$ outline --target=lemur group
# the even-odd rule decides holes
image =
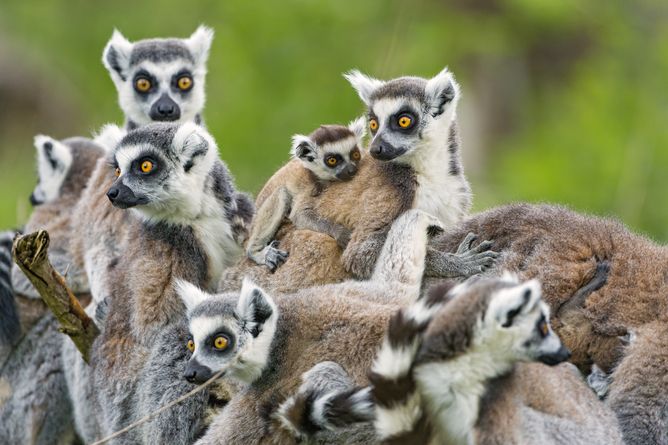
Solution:
[[[290,160],[269,179],[255,199],[237,189],[216,145],[203,120],[206,66],[214,31],[201,25],[190,37],[131,41],[115,30],[101,57],[116,87],[126,124],[104,126],[95,136],[60,139],[36,136],[38,183],[31,197],[33,210],[24,232],[46,229],[50,235],[49,258],[100,330],[86,362],[26,276],[11,261],[12,232],[6,232],[0,247],[0,444],[292,444],[668,444],[668,250],[610,220],[581,214],[557,205],[514,203],[470,215],[471,191],[462,167],[456,113],[461,90],[448,68],[429,79],[411,76],[381,81],[354,70],[344,75],[363,102],[364,114],[347,125],[327,124],[291,138]]]

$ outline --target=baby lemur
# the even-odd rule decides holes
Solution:
[[[269,441],[269,415],[274,409],[280,394],[293,391],[299,384],[299,375],[327,357],[347,368],[356,384],[366,384],[366,372],[371,363],[371,358],[382,337],[389,316],[398,308],[415,300],[420,290],[429,233],[439,229],[441,222],[423,212],[412,210],[399,217],[392,227],[371,279],[366,281],[351,281],[303,289],[293,294],[269,294],[248,280],[244,281],[241,291],[211,295],[191,285],[180,285],[180,294],[188,308],[190,341],[187,347],[194,351],[187,363],[182,357],[187,344],[162,355],[162,367],[169,373],[176,365],[186,378],[196,383],[204,381],[220,370],[225,370],[224,380],[237,382],[241,387],[215,419],[200,443],[251,444]],[[193,438],[198,418],[203,415],[203,406],[187,414],[183,411],[170,415],[165,413],[147,424],[148,437],[167,440],[162,431],[190,431]],[[163,404],[188,392],[192,387],[185,379],[181,388],[167,383],[158,375],[140,391],[164,395]],[[327,437],[337,443],[346,443],[350,438],[347,434]],[[155,410],[159,405],[142,405],[140,411],[144,413]],[[367,442],[374,436],[367,426],[364,437]]]
[[[349,241],[351,231],[342,225],[330,222],[318,216],[313,209],[313,202],[332,181],[348,181],[356,175],[362,155],[361,147],[366,125],[364,119],[360,118],[350,123],[348,127],[337,125],[322,125],[308,136],[300,135],[293,136],[293,143],[291,152],[293,159],[266,183],[255,215],[247,247],[248,257],[258,264],[263,264],[273,271],[286,260],[288,253],[277,248],[276,243],[272,242],[284,218],[289,215],[291,222],[301,228],[323,233],[332,237],[343,250]]]
[[[456,120],[456,108],[459,98],[459,88],[452,74],[446,69],[430,79],[404,77],[388,81],[375,80],[356,72],[347,76],[367,107],[368,125],[373,137],[369,152],[358,164],[358,172],[351,180],[332,182],[313,202],[313,209],[319,217],[352,230],[350,240],[344,250],[330,236],[303,229],[288,222],[281,226],[276,237],[282,249],[291,252],[285,263],[272,274],[267,268],[248,261],[226,271],[220,285],[221,290],[236,290],[244,277],[250,277],[259,285],[269,290],[292,292],[302,287],[338,282],[349,278],[366,279],[371,274],[392,222],[406,210],[416,208],[429,212],[449,225],[455,224],[469,212],[471,198],[469,186],[461,165]],[[426,275],[441,277],[467,277],[481,272],[493,264],[496,253],[488,251],[488,242],[472,248],[469,243],[464,250],[441,251],[429,248]],[[257,199],[258,206],[273,192],[272,188],[260,192]],[[283,175],[282,169],[275,176]]]
[[[375,402],[374,424],[379,440],[385,444],[514,444],[537,443],[561,444],[622,443],[616,420],[612,412],[604,406],[586,386],[575,367],[569,364],[557,365],[568,358],[568,351],[549,326],[549,307],[541,301],[541,288],[537,281],[520,282],[508,273],[501,278],[484,279],[454,287],[445,285],[432,290],[426,299],[399,311],[391,318],[386,336],[374,362],[369,378],[371,382],[370,395],[365,399],[368,389],[339,389],[332,393],[313,391],[305,396],[311,407],[301,419],[289,418],[284,410],[277,413],[289,431],[304,431],[309,421],[312,426],[342,427],[345,419],[355,421],[368,419],[365,405]]]

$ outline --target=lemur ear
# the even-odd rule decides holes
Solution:
[[[316,157],[316,152],[317,148],[315,143],[312,139],[307,136],[299,134],[297,134],[292,137],[292,143],[291,154],[295,159],[299,159],[306,162],[313,162]]]
[[[202,66],[207,62],[210,49],[214,35],[214,30],[201,24],[197,29],[185,42],[195,60],[195,65]]]
[[[277,309],[273,299],[260,288],[248,279],[244,279],[236,309],[236,313],[239,319],[243,324],[244,329],[251,333],[256,338],[262,330],[264,323],[272,316],[277,313]]]
[[[134,45],[122,35],[119,31],[115,29],[110,40],[105,47],[103,53],[102,61],[104,65],[110,73],[114,81],[125,81],[127,77],[127,73],[130,63],[130,56]]]
[[[487,313],[486,320],[491,321],[488,317],[493,317],[494,322],[505,328],[509,327],[516,323],[521,316],[529,313],[536,308],[541,297],[541,286],[538,280],[534,279],[529,281],[499,290],[492,296]]]
[[[352,121],[348,125],[348,129],[354,134],[357,141],[357,144],[361,147],[364,138],[366,134],[367,123],[365,117],[362,116]]]
[[[114,124],[104,124],[101,128],[94,136],[94,142],[103,147],[107,153],[113,152],[122,139],[127,133],[127,131]]]
[[[349,72],[344,74],[344,78],[349,81],[364,103],[369,106],[371,101],[371,97],[376,90],[384,85],[385,82],[365,75],[357,70],[352,70]]]
[[[451,72],[446,67],[438,74],[427,82],[425,89],[425,93],[426,99],[430,106],[430,112],[433,117],[437,117],[443,114],[449,104],[452,104],[452,110],[456,105],[460,95],[460,89]]]
[[[66,173],[70,166],[73,160],[71,151],[66,145],[51,137],[43,135],[36,135],[34,138],[34,145],[37,151],[38,171],[40,181],[46,179],[44,176],[50,176],[56,173]]]
[[[185,172],[189,172],[200,160],[206,156],[210,149],[216,150],[217,148],[213,139],[203,128],[192,122],[187,122],[180,126],[175,135],[172,144],[174,151],[177,153]]]
[[[188,312],[192,310],[211,296],[198,287],[189,282],[182,280],[177,280],[174,285],[175,290],[183,302]]]

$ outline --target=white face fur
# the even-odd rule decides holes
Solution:
[[[31,201],[33,205],[37,205],[54,201],[59,196],[61,187],[67,176],[73,160],[71,151],[66,145],[50,137],[42,135],[37,135],[34,140],[34,144],[37,154],[38,175],[39,181],[31,196]]]
[[[332,141],[318,142],[318,134],[322,129],[317,130],[310,136],[298,134],[293,136],[291,152],[292,157],[297,159],[321,181],[329,181],[350,180],[357,172],[358,165],[363,155],[361,148],[365,134],[366,123],[364,118],[358,118],[350,123],[345,132],[345,127],[329,126],[330,129],[335,127],[341,138]]]
[[[177,121],[181,122],[194,121],[202,111],[205,103],[205,87],[206,64],[213,35],[212,29],[200,26],[188,39],[156,39],[131,43],[119,32],[115,30],[103,53],[103,62],[116,86],[119,96],[119,104],[127,119],[137,125],[144,125],[153,121]]]
[[[259,378],[268,363],[271,346],[276,330],[278,310],[271,297],[248,280],[244,281],[237,300],[231,295],[219,296],[208,294],[189,283],[181,282],[177,283],[177,291],[188,310],[191,339],[187,346],[193,353],[186,368],[184,376],[188,380],[200,383],[207,380],[220,371],[224,371],[224,376],[248,384]]]
[[[386,82],[371,78],[357,71],[352,71],[344,76],[350,82],[368,108],[368,124],[373,138],[369,147],[370,155],[382,160],[403,159],[408,160],[413,154],[421,152],[422,146],[429,143],[447,141],[449,130],[455,118],[456,108],[460,94],[458,85],[451,73],[446,68],[434,77],[428,80],[410,77],[401,78]]]
[[[135,136],[131,143],[122,142],[118,143],[113,156],[118,177],[110,191],[115,187],[119,190],[119,195],[114,199],[108,194],[114,205],[121,208],[133,207],[140,216],[147,220],[187,223],[198,217],[222,212],[219,202],[210,193],[206,193],[205,186],[208,175],[216,162],[218,150],[215,142],[207,131],[193,123],[185,123],[177,128],[171,140],[153,139],[155,133],[164,137],[163,126],[156,131],[153,126],[166,124],[154,124],[134,131]]]

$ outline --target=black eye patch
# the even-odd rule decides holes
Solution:
[[[146,70],[140,68],[135,74],[133,78],[133,87],[135,91],[140,95],[144,96],[149,94],[155,91],[158,87],[158,82],[156,78],[150,73]],[[150,87],[147,91],[143,91],[139,90],[137,84],[140,79],[144,79],[150,82]]]
[[[410,108],[404,108],[390,117],[389,120],[389,127],[393,130],[399,131],[408,134],[413,133],[418,126],[419,120],[418,115],[415,111]],[[410,123],[406,126],[402,126],[401,123],[405,122],[406,118]]]
[[[228,353],[233,349],[236,342],[236,339],[234,335],[226,330],[221,330],[211,335],[205,340],[204,344],[209,350],[218,354],[223,354]],[[219,349],[215,347],[216,340],[220,337],[224,338],[227,342],[227,343],[224,349]]]

